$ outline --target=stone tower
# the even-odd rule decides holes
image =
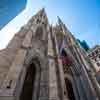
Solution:
[[[5,49],[0,51],[0,100],[99,100],[100,98],[100,88],[95,78],[93,73],[94,73],[90,65],[86,60],[85,55],[79,47],[75,38],[74,37],[68,30],[59,18],[58,17],[58,21],[59,23],[54,27],[52,27],[48,22],[48,20],[45,12],[43,8],[34,16],[29,20],[27,24],[22,27],[19,32],[15,34],[15,35],[8,45]],[[66,59],[67,63],[63,63]]]

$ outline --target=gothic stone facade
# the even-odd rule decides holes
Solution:
[[[87,62],[84,56],[83,54],[82,56],[81,50],[77,45],[76,39],[74,37],[68,30],[59,18],[58,22],[60,22],[54,27],[52,27],[48,22],[48,20],[45,12],[43,8],[34,16],[29,20],[27,24],[22,27],[19,32],[15,34],[15,35],[6,48],[0,51],[0,100],[99,100],[100,98],[100,87],[97,82],[89,64]],[[67,57],[71,59],[71,64],[62,64],[62,60],[60,56],[61,52],[62,53],[69,56]]]

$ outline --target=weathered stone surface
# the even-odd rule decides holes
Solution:
[[[72,34],[71,34],[60,19],[59,18],[59,23],[56,28],[56,29],[50,26],[45,12],[43,8],[42,10],[37,13],[36,15],[31,18],[27,24],[22,27],[20,31],[16,34],[15,35],[8,45],[6,49],[0,51],[0,100],[21,100],[20,97],[23,96],[28,98],[29,99],[28,91],[28,87],[30,87],[30,90],[32,94],[32,99],[37,100],[91,100],[99,100],[100,98],[100,91],[99,86],[95,78],[91,72],[91,67],[88,67],[88,64],[86,60],[76,45],[76,41]],[[66,54],[71,57],[71,58],[73,62],[72,66],[64,66],[69,68],[69,74],[68,72],[64,74],[63,66],[61,56],[62,49],[64,49]],[[59,36],[55,35],[56,32],[61,32],[62,38],[61,36],[61,41]],[[64,42],[66,39],[66,48],[61,46]],[[29,85],[25,83],[30,83],[33,79],[33,83]],[[25,90],[24,91],[25,88],[28,93],[24,94]],[[64,80],[67,79],[68,83]],[[94,74],[95,76],[95,72],[93,72]],[[75,98],[73,96],[74,94]]]
[[[20,47],[22,42],[22,38],[18,37],[17,33],[8,45],[7,48],[18,49]]]
[[[24,50],[19,50],[14,60],[14,62],[13,62],[11,67],[10,67],[8,72],[7,73],[6,77],[5,77],[2,86],[1,84],[0,96],[4,95],[5,96],[13,96],[17,82],[20,74],[23,66],[24,60],[26,53],[26,51]]]
[[[56,98],[56,100],[58,100],[58,95],[57,82],[57,77],[55,71],[56,73],[56,68],[55,63],[53,59],[49,59],[49,98]]]
[[[32,34],[32,31],[28,31],[28,32],[22,44],[23,47],[27,47],[25,48],[31,47]]]
[[[16,82],[21,71],[22,70],[23,64],[24,63],[25,55],[26,55],[26,50],[24,50],[22,49],[22,50],[19,50],[15,58],[13,63],[12,63],[12,65],[9,70],[7,76],[4,82],[3,82],[3,85],[2,88],[6,88],[7,87],[7,84],[9,84],[9,81],[12,80],[11,88],[14,88],[15,87]],[[7,83],[8,82],[8,83]]]
[[[15,100],[15,97],[13,96],[2,96],[1,98],[0,96],[0,100]]]
[[[6,76],[12,63],[15,58],[15,54],[17,53],[17,50],[9,49],[11,48],[7,48],[3,50],[0,52],[0,85],[1,87],[2,83]]]
[[[53,46],[51,38],[50,33],[48,35],[48,55],[53,56],[54,56]]]
[[[34,34],[32,35],[35,35],[35,32],[37,28],[37,24],[34,23],[30,28],[30,29]]]

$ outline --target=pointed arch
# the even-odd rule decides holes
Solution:
[[[42,26],[38,26],[40,27],[37,27],[35,34],[35,38],[41,40],[43,36],[43,30]]]
[[[31,63],[28,67],[26,73],[23,85],[22,92],[21,90],[20,100],[28,100],[26,99],[32,100],[32,96],[34,91],[33,92],[34,88],[34,82],[36,74],[36,68],[34,63]]]
[[[19,99],[20,98],[19,100],[29,100],[27,99],[32,100],[38,100],[39,91],[40,83],[41,69],[40,65],[41,67],[39,59],[36,57],[34,57],[28,61],[30,62],[25,65],[26,69],[26,73],[24,75],[24,79],[22,89],[20,95]]]
[[[24,62],[24,66],[23,66],[25,70],[22,71],[25,71],[21,73],[25,73],[19,77],[22,77],[23,81],[22,79],[23,82],[21,82],[21,86],[18,87],[20,87],[19,92],[18,100],[28,100],[28,98],[30,98],[29,100],[38,100],[39,98],[40,89],[40,85],[42,69],[44,65],[44,61],[43,58],[44,60],[43,56],[40,51],[38,51],[34,49],[30,49],[27,54]],[[29,92],[30,90],[30,94]],[[25,95],[26,94],[28,95]]]

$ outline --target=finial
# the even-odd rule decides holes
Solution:
[[[58,20],[58,23],[61,24],[63,23],[59,16],[57,16]]]

